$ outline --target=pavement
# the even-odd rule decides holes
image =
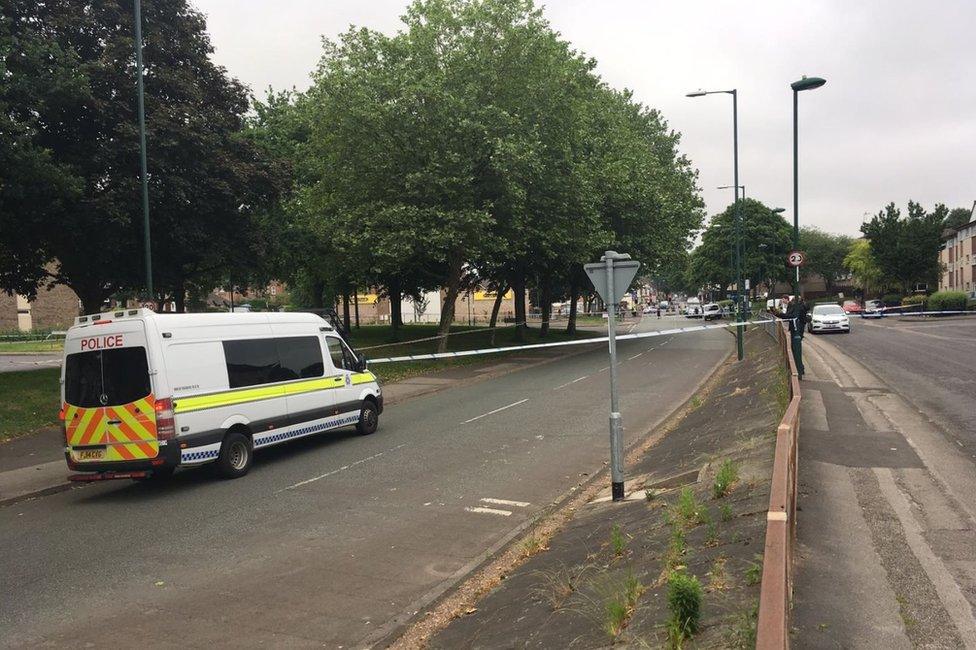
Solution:
[[[603,466],[608,455],[606,350],[601,344],[582,352],[475,383],[462,383],[392,404],[383,414],[378,433],[364,438],[346,429],[270,449],[258,455],[247,478],[219,482],[206,468],[178,473],[166,483],[109,482],[84,486],[0,507],[0,575],[4,575],[4,596],[0,603],[0,624],[6,646],[158,645],[167,638],[183,647],[284,645],[361,647],[381,638],[458,581],[514,535]],[[731,350],[732,336],[717,330],[619,343],[621,400],[626,443],[637,440],[687,399]],[[671,320],[643,319],[637,329],[673,327]]]
[[[974,390],[971,375],[976,359],[976,322],[915,323],[889,319],[874,324],[855,320],[851,335],[805,336],[804,357],[807,373],[801,388],[798,539],[793,609],[793,646],[799,648],[976,648],[976,470],[971,453]]]
[[[58,367],[61,361],[61,354],[21,354],[0,354],[0,372],[9,372]]]

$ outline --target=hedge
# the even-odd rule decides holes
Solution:
[[[933,294],[929,297],[928,306],[929,310],[934,311],[962,311],[966,309],[967,305],[967,296],[964,292],[958,291],[940,291]]]
[[[916,294],[914,295],[903,297],[901,304],[904,306],[913,306],[920,305],[922,309],[925,309],[929,298],[924,294]]]
[[[902,294],[884,294],[881,299],[885,306],[897,306],[901,304],[902,298]]]

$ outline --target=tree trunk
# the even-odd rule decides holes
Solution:
[[[402,325],[402,315],[401,311],[402,305],[402,292],[401,283],[399,277],[393,277],[388,280],[387,287],[389,295],[390,311],[390,321],[392,333],[395,340]]]
[[[346,333],[350,332],[350,299],[348,289],[344,289],[342,293],[343,307],[343,326]]]
[[[503,284],[498,288],[498,292],[494,301],[489,323],[490,335],[490,344],[494,346],[498,314],[505,295],[508,290],[508,284]]]
[[[358,292],[358,288],[354,288],[353,293],[354,312],[355,318],[355,325],[356,329],[360,329],[360,318],[359,309]]]
[[[185,313],[186,301],[186,297],[185,284],[183,280],[179,280],[176,285],[174,292],[175,309],[176,313]]]
[[[515,340],[522,343],[525,339],[526,324],[525,277],[523,271],[517,270],[512,275],[511,285],[514,293],[515,307]]]
[[[579,287],[575,277],[571,280],[570,289],[570,309],[569,318],[566,330],[567,334],[572,335],[576,333],[577,307],[577,303],[579,296]]]
[[[311,305],[313,309],[322,310],[324,307],[323,292],[324,294],[324,283],[321,281],[313,281],[310,288],[311,294]]]
[[[82,303],[84,314],[94,314],[100,312],[104,301],[107,294],[104,290],[97,287],[85,287],[72,285],[68,285],[78,296]]]
[[[546,337],[549,333],[552,304],[552,292],[550,279],[546,276],[541,279],[542,285],[539,292],[541,305],[541,317],[540,338]]]
[[[437,350],[440,352],[445,352],[448,344],[448,335],[454,319],[456,300],[460,290],[460,286],[463,264],[459,256],[451,259],[446,293],[441,312],[441,317],[438,331],[438,335],[442,337],[439,341]]]

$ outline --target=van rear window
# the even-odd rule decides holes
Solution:
[[[66,359],[65,372],[65,401],[71,405],[86,408],[102,406],[115,406],[130,403],[147,396],[152,392],[145,348],[140,346],[68,354]]]

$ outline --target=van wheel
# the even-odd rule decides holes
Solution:
[[[378,426],[378,410],[376,404],[370,400],[364,400],[359,421],[356,426],[357,432],[362,435],[368,435],[374,433]]]
[[[221,476],[228,479],[239,478],[248,472],[252,464],[253,452],[250,439],[240,432],[232,431],[224,437],[217,462],[217,469]]]

